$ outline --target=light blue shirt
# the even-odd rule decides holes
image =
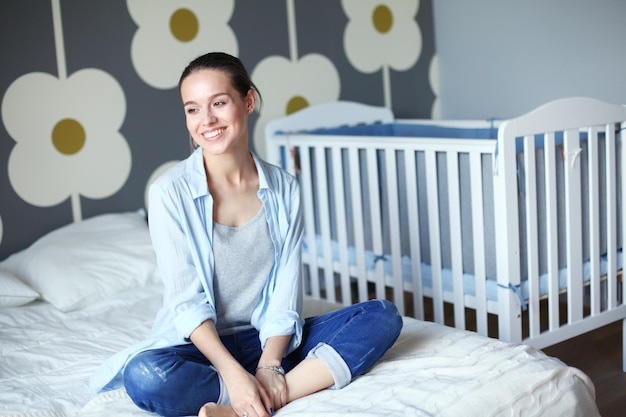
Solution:
[[[189,336],[204,320],[216,320],[215,294],[213,288],[214,260],[212,246],[213,214],[213,199],[209,193],[201,147],[186,159],[159,177],[150,187],[149,208],[150,231],[159,269],[164,285],[163,306],[157,315],[150,338],[130,347],[108,359],[91,378],[90,386],[95,391],[120,387],[122,383],[121,375],[126,364],[131,357],[144,350],[190,343]],[[253,155],[259,178],[258,196],[263,205],[270,236],[274,249],[274,260],[267,280],[252,314],[251,323],[259,332],[262,347],[269,337],[292,335],[286,354],[292,351],[301,343],[303,321],[300,316],[302,305],[302,273],[301,250],[303,230],[299,186],[295,177]]]

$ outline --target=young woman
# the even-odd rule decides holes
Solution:
[[[301,278],[301,258],[302,224],[299,185],[294,177],[260,159],[248,149],[248,116],[259,105],[260,95],[239,59],[224,53],[210,53],[193,60],[181,75],[179,86],[188,130],[197,148],[189,157],[160,177],[150,188],[149,226],[164,286],[164,304],[156,319],[151,339],[129,355],[120,367],[126,391],[140,408],[168,416],[181,415],[267,417],[291,401],[326,388],[341,388],[366,371],[389,349],[398,337],[402,323],[396,307],[387,301],[369,301],[306,320],[300,317],[302,299]]]

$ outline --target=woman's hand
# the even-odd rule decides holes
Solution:
[[[259,380],[241,368],[241,370],[236,372],[231,373],[227,376],[223,375],[224,381],[227,387],[232,407],[236,414],[240,416],[255,417],[269,417],[271,414],[270,410],[272,409],[273,403],[264,386]]]
[[[215,367],[225,384],[229,394],[232,408],[237,415],[243,417],[269,417],[273,404],[263,385],[252,375],[243,368],[223,345],[211,320],[206,320],[191,333],[190,338],[195,345]],[[205,415],[208,411],[206,404],[201,410]]]
[[[285,373],[280,373],[268,368],[262,368],[257,369],[256,378],[262,385],[269,396],[271,403],[273,406],[273,412],[281,408],[287,403],[288,395],[286,380],[284,374]]]

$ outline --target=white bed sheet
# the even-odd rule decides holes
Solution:
[[[398,342],[371,371],[342,390],[321,392],[291,403],[277,413],[277,417],[290,416],[458,416],[543,415],[598,416],[593,384],[585,374],[527,346],[518,346],[432,323],[405,318],[404,328]],[[160,285],[153,286],[127,291],[115,298],[75,312],[61,313],[49,304],[40,302],[0,310],[0,416],[38,417],[59,416],[119,417],[152,415],[136,408],[122,389],[93,396],[87,385],[89,377],[96,367],[109,356],[148,334],[155,314],[161,303]]]

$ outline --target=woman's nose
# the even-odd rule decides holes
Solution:
[[[209,110],[208,109],[204,116],[203,124],[209,125],[216,122],[217,121],[217,117]]]

